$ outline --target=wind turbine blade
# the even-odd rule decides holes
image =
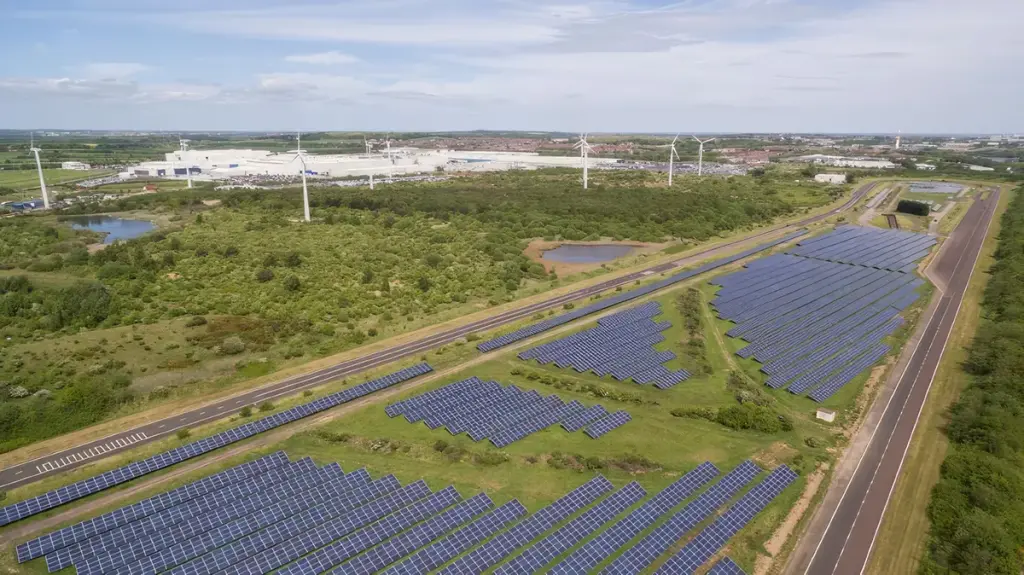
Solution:
[[[677,142],[679,138],[679,134],[677,134],[672,141],[673,142],[669,145],[673,145]]]

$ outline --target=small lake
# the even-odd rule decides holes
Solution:
[[[107,216],[76,216],[64,219],[75,229],[87,229],[106,234],[101,243],[110,244],[118,240],[126,240],[138,237],[155,229],[155,225],[151,221],[126,219]]]
[[[542,259],[562,263],[598,263],[610,261],[630,254],[636,248],[626,245],[587,245],[563,244],[556,248],[542,252]]]

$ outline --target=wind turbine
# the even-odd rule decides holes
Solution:
[[[694,135],[693,139],[699,143],[699,149],[698,172],[698,176],[702,176],[702,161],[704,148],[704,144],[714,141],[717,138],[711,138],[707,140],[702,141]]]
[[[372,153],[372,148],[365,135],[363,136],[366,153],[368,155]]]
[[[297,143],[296,156],[292,159],[298,158],[302,166],[301,174],[303,191],[304,220],[307,222],[311,222],[306,175],[307,168],[303,154],[304,152],[301,147],[301,133],[297,133]]]
[[[898,133],[895,142],[895,150],[899,150],[900,148],[901,130],[898,130]]]
[[[386,138],[387,156],[389,161],[388,176],[389,181],[393,178],[394,166],[394,158],[392,157],[391,146],[390,147],[391,141],[390,134]]]
[[[42,150],[34,145],[34,132],[30,136],[30,151],[34,153],[35,160],[37,165],[37,169],[39,177],[41,191],[44,205],[44,209],[50,209],[50,204],[41,164],[39,153]]]
[[[187,145],[190,140],[184,139],[179,138],[180,147],[182,160],[184,165],[187,179],[187,188],[193,188],[191,174],[185,155],[185,153],[187,150]]]
[[[572,149],[580,149],[581,155],[583,179],[583,189],[588,189],[588,155],[591,147],[586,140],[586,134],[581,134],[578,142]]]
[[[673,177],[674,159],[678,159],[679,157],[675,147],[675,145],[679,137],[678,133],[671,143],[667,145],[663,146],[664,147],[670,148],[669,161],[668,184],[671,188],[673,181]]]

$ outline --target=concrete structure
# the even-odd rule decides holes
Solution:
[[[872,158],[856,158],[819,154],[813,154],[797,158],[801,161],[808,162],[837,167],[847,167],[873,169],[894,169],[897,165],[887,160]]]
[[[842,184],[846,183],[846,174],[816,174],[814,178],[816,182],[824,183],[837,184]]]
[[[61,169],[68,170],[87,170],[92,169],[90,165],[82,162],[74,161],[66,161],[61,163]]]
[[[825,408],[818,408],[816,412],[816,418],[830,423],[834,421],[836,414],[837,413],[833,410]]]
[[[386,153],[322,155],[304,154],[307,175],[325,177],[368,176],[384,176],[452,171],[496,171],[514,169],[533,169],[549,167],[580,168],[580,159],[576,156],[549,156],[525,152],[426,150],[415,148],[392,148],[390,160]],[[164,161],[145,162],[133,168],[132,173],[145,177],[185,178],[187,168],[197,180],[218,180],[248,176],[293,176],[301,173],[302,165],[294,153],[277,154],[260,150],[188,150],[167,153]],[[590,160],[590,168],[613,167],[620,160],[605,158]]]
[[[969,165],[967,166],[971,171],[986,172],[991,172],[995,169],[990,167],[985,166],[975,165]]]
[[[915,166],[917,170],[934,171],[936,168],[936,166],[932,164],[922,163],[916,163]]]

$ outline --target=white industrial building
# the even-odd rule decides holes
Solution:
[[[577,156],[546,156],[533,153],[514,152],[428,150],[413,148],[394,148],[389,153],[382,151],[374,153],[326,155],[303,154],[308,175],[336,178],[350,176],[381,176],[429,173],[440,171],[496,171],[514,169],[534,169],[548,167],[581,167],[581,159]],[[301,174],[302,164],[294,152],[274,153],[260,150],[230,149],[226,150],[189,150],[166,153],[164,161],[143,162],[133,169],[134,175],[146,177],[168,177],[185,178],[187,169],[194,178],[218,180],[244,176],[282,176]],[[588,164],[592,169],[616,164],[620,160],[603,158],[590,158]]]
[[[846,167],[872,169],[892,169],[897,166],[891,161],[873,158],[856,158],[819,154],[800,156],[799,160],[801,161],[837,167]]]
[[[90,170],[91,166],[85,163],[77,161],[65,161],[61,163],[61,169],[68,170]]]
[[[816,174],[814,178],[816,182],[834,184],[846,184],[846,174]]]

